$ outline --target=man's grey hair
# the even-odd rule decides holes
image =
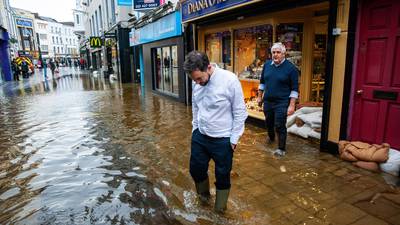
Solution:
[[[205,53],[197,51],[193,51],[189,53],[188,53],[185,60],[183,67],[184,71],[189,75],[192,73],[190,72],[196,71],[198,70],[203,72],[207,71],[208,66],[210,63],[208,57]]]
[[[276,44],[275,42],[271,48],[271,54],[273,50],[274,49],[279,49],[282,53],[286,53],[286,48],[284,44],[280,42],[276,42]]]

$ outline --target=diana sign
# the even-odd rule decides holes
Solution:
[[[182,15],[182,22],[188,22],[192,20],[200,18],[213,13],[224,11],[231,8],[260,1],[261,0],[187,0],[183,2],[181,7]]]
[[[134,2],[134,8],[135,10],[139,10],[150,9],[158,7],[160,4],[160,0],[133,0]]]

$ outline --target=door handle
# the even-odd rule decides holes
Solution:
[[[363,92],[363,90],[361,89],[359,90],[357,90],[356,93],[357,95],[361,95]]]

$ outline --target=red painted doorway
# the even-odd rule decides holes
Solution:
[[[356,82],[354,91],[353,110],[351,130],[351,139],[380,144],[386,142],[390,144],[392,148],[400,150],[400,1],[396,0],[363,0],[360,5],[360,20],[358,49],[356,50],[357,56],[355,75]]]

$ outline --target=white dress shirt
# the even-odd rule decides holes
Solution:
[[[192,107],[193,115],[193,119],[192,123],[193,127],[193,131],[198,128],[202,134],[212,137],[230,137],[230,142],[235,145],[244,131],[244,124],[248,114],[246,109],[241,85],[236,75],[229,71],[221,69],[218,66],[214,65],[214,70],[209,81],[205,86],[193,83]]]

